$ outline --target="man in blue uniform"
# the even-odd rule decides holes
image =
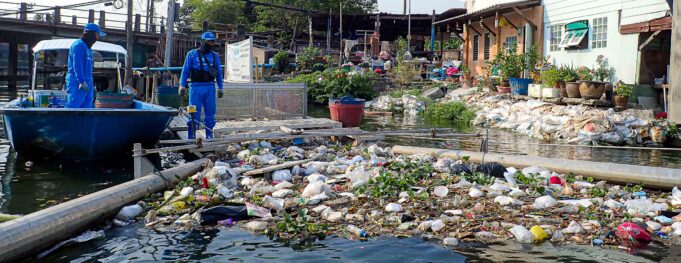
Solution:
[[[203,108],[205,118],[204,125],[207,139],[213,139],[213,129],[215,125],[216,101],[216,94],[215,87],[217,82],[218,91],[217,94],[218,98],[223,98],[223,77],[219,55],[212,50],[216,43],[216,37],[214,33],[210,32],[206,32],[202,34],[202,43],[201,47],[188,52],[185,61],[181,75],[179,92],[180,96],[185,95],[187,84],[187,80],[190,79],[189,86],[189,105],[196,106],[196,113],[192,113],[195,123],[188,122],[189,132],[189,138],[194,140],[194,135],[195,129],[201,121],[201,112]]]
[[[92,73],[93,73],[93,62],[92,47],[99,38],[106,36],[106,33],[102,32],[97,24],[89,23],[84,27],[84,31],[81,37],[71,45],[68,57],[68,71],[66,77],[66,88],[68,95],[66,108],[94,108],[94,89]]]

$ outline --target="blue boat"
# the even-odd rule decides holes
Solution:
[[[63,90],[63,75],[58,70],[65,70],[61,65],[49,65],[41,67],[44,71],[38,72],[39,61],[44,62],[46,58],[63,56],[64,49],[68,55],[68,48],[74,40],[61,39],[42,41],[34,48],[36,61],[30,94],[30,98],[22,98],[16,99],[1,107],[6,135],[13,148],[20,154],[47,156],[69,160],[92,161],[105,158],[131,156],[133,143],[141,143],[148,147],[156,143],[173,118],[178,113],[176,109],[156,105],[135,100],[132,108],[99,108],[77,109],[63,108],[65,94]],[[95,84],[98,88],[108,83],[97,83],[98,78],[113,83],[113,87],[121,87],[119,55],[125,56],[125,49],[117,45],[99,42],[93,46],[95,61]],[[115,64],[106,62],[104,58],[112,59],[115,55]],[[35,78],[38,73],[45,73],[43,78]],[[61,83],[58,77],[56,82],[54,75],[62,76]],[[44,89],[36,91],[36,86]],[[107,77],[106,73],[116,75]],[[45,101],[49,97],[50,102]]]

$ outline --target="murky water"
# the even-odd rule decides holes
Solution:
[[[106,229],[106,238],[62,248],[49,256],[42,261],[72,261],[76,262],[97,261],[119,262],[124,261],[227,261],[250,262],[277,261],[290,262],[467,262],[646,262],[681,258],[681,248],[667,249],[654,245],[645,250],[630,252],[582,246],[565,245],[557,246],[547,243],[537,246],[512,243],[482,247],[465,244],[454,250],[441,247],[438,243],[420,239],[416,237],[401,239],[389,237],[373,238],[366,242],[352,241],[341,238],[331,237],[313,244],[303,245],[270,240],[266,237],[226,228],[184,232],[162,233],[137,224],[125,227]],[[9,155],[5,171],[0,180],[0,213],[28,213],[130,180],[131,161],[106,164],[85,165],[81,164],[64,164],[46,160],[27,160],[13,153],[6,146],[0,153]],[[494,152],[624,163],[630,163],[655,166],[680,167],[679,155],[674,152],[656,151],[554,147],[530,145],[537,142],[523,135],[497,130],[489,130],[489,137],[509,144],[490,143],[489,150]],[[422,128],[429,127],[452,127],[461,132],[485,132],[481,128],[464,127],[448,124],[429,123],[418,117],[402,116],[367,116],[361,128],[369,130]],[[479,150],[480,141],[429,141],[410,138],[398,138],[388,142],[417,146]],[[312,112],[313,116],[328,116],[328,111],[322,108]],[[29,168],[25,163],[29,161],[34,163]]]

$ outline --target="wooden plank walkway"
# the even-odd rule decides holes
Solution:
[[[225,135],[233,133],[249,132],[263,130],[280,130],[281,126],[293,129],[327,129],[342,128],[342,123],[328,119],[320,118],[308,118],[306,119],[274,120],[262,121],[252,121],[248,120],[244,121],[219,121],[216,125],[214,129],[216,137],[220,135]],[[181,139],[187,139],[188,135],[186,122],[186,118],[178,116],[171,121],[170,130],[176,132]],[[197,133],[197,137],[201,138],[205,138],[205,131],[200,129]]]

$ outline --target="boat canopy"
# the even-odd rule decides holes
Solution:
[[[45,40],[38,42],[36,46],[33,49],[34,53],[47,50],[69,50],[71,46],[77,39],[55,39],[51,40]],[[98,41],[92,46],[92,50],[102,52],[110,52],[122,54],[127,55],[126,49],[119,45]]]

